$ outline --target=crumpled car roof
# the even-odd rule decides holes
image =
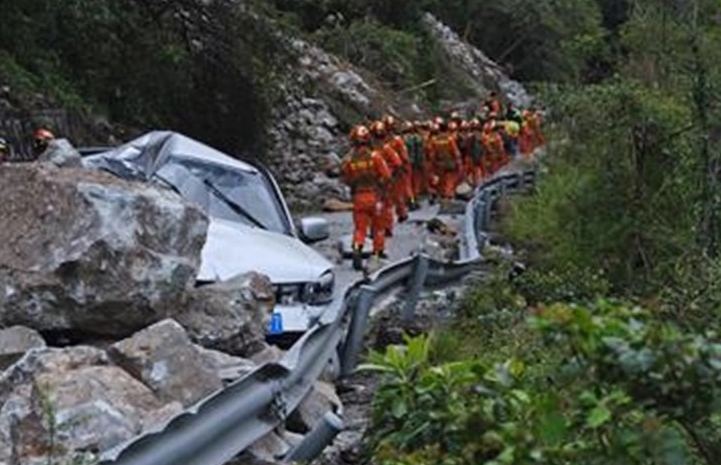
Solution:
[[[182,134],[172,131],[151,131],[122,145],[105,152],[95,154],[82,158],[83,166],[88,168],[103,169],[125,179],[149,181],[156,172],[172,157],[199,159],[250,172],[258,172],[256,168],[249,164],[234,158],[209,146]]]

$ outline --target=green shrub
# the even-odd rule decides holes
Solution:
[[[621,303],[600,301],[588,306],[553,304],[530,319],[527,328],[536,335],[534,348],[497,364],[480,357],[435,364],[432,359],[434,336],[408,339],[406,346],[390,346],[384,354],[373,352],[362,369],[380,373],[384,379],[375,396],[366,448],[371,464],[447,464],[460,465],[539,464],[633,464],[652,465],[715,464],[719,453],[719,411],[721,396],[721,347],[714,334],[705,335],[682,332],[677,326],[659,320],[653,313]],[[543,352],[543,359],[533,356]]]

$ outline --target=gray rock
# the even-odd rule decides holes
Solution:
[[[248,450],[232,461],[229,465],[279,465],[283,463],[282,458],[291,449],[291,444],[280,434],[276,432],[271,432],[260,439],[250,446]]]
[[[207,349],[201,346],[195,346],[202,357],[206,360],[205,363],[210,366],[225,383],[230,383],[241,378],[256,368],[256,364],[250,360],[230,355],[223,352]]]
[[[276,362],[285,355],[285,352],[276,346],[266,345],[263,348],[263,349],[250,357],[251,360],[258,365],[271,362]]]
[[[0,329],[0,370],[3,370],[23,356],[29,350],[35,348],[42,348],[47,345],[41,335],[36,330],[21,326],[14,326],[9,328]]]
[[[314,384],[313,388],[300,403],[297,409],[292,412],[286,423],[288,430],[299,433],[307,433],[329,411],[342,414],[342,403],[335,390],[334,385],[324,382],[318,381]]]
[[[82,166],[81,157],[79,153],[70,143],[67,139],[55,139],[49,142],[47,149],[37,158],[37,162],[49,162],[59,167],[70,167],[77,168]]]
[[[3,397],[0,410],[0,463],[37,463],[52,456],[55,463],[68,463],[81,452],[95,453],[115,446],[180,412],[182,406],[178,403],[165,404],[155,397],[151,390],[118,367],[107,365],[107,359],[101,350],[85,347],[75,347],[66,349],[34,349],[0,376]]]
[[[45,164],[19,164],[0,166],[0,213],[4,226],[0,230],[0,325],[25,325],[40,331],[81,330],[85,333],[124,336],[166,317],[181,307],[184,292],[194,284],[207,229],[207,219],[201,211],[185,203],[174,193],[143,184],[126,182],[108,174],[84,169],[58,168]]]
[[[469,77],[469,83],[474,83],[475,91],[478,97],[483,97],[488,90],[494,89],[500,91],[508,100],[521,107],[528,106],[532,100],[522,85],[516,81],[511,80],[500,66],[489,58],[481,51],[464,41],[453,31],[447,26],[442,23],[430,13],[426,13],[423,18],[424,23],[431,34],[437,41],[443,51],[454,64],[456,69],[464,71]]]
[[[193,341],[204,347],[243,357],[249,356],[262,349],[266,329],[269,324],[275,297],[273,287],[268,277],[257,273],[247,273],[228,280],[195,288],[188,293],[185,307],[175,318],[186,330]]]
[[[221,379],[206,358],[202,356],[191,342],[183,327],[174,320],[168,319],[157,323],[110,347],[108,353],[112,360],[126,371],[152,389],[156,396],[164,402],[179,401],[185,406],[189,406],[223,387]]]

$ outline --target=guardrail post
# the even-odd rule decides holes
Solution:
[[[413,274],[407,288],[406,304],[403,310],[402,319],[407,322],[414,316],[417,303],[427,275],[429,264],[428,257],[423,254],[418,254],[416,258]]]
[[[491,219],[492,213],[492,208],[494,200],[492,193],[490,191],[486,191],[484,196],[485,198],[484,203],[485,201],[485,207],[483,215],[483,228],[485,229],[488,225]]]
[[[283,459],[282,463],[287,463],[298,462],[309,463],[321,454],[324,448],[331,443],[337,434],[345,428],[342,419],[332,412],[327,412],[314,426],[311,431],[307,433],[303,440],[290,450]]]
[[[360,287],[358,297],[355,304],[347,337],[342,349],[341,360],[341,376],[344,377],[351,374],[355,369],[357,361],[357,357],[361,349],[366,331],[370,312],[375,294],[375,288],[369,285],[364,285]]]

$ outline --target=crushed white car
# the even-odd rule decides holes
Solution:
[[[335,279],[331,263],[307,244],[328,238],[328,225],[325,219],[310,217],[301,219],[296,227],[278,185],[266,168],[241,161],[179,133],[168,131],[153,131],[116,148],[81,149],[84,167],[104,170],[126,179],[158,183],[174,190],[187,200],[199,206],[209,216],[209,227],[206,242],[201,253],[201,265],[197,280],[198,285],[225,280],[239,274],[254,271],[267,275],[276,288],[276,304],[267,333],[271,337],[305,332],[324,311],[333,298],[335,290]]]

